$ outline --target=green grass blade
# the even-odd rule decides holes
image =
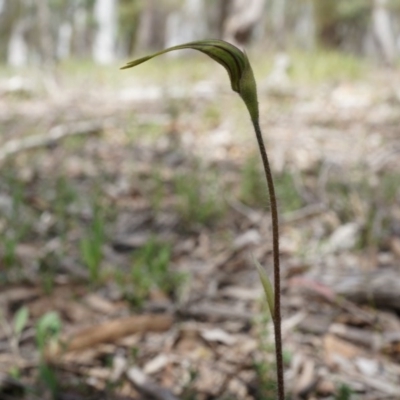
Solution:
[[[271,283],[265,271],[261,265],[256,258],[252,255],[253,261],[256,267],[263,287],[270,312],[273,319],[274,320],[275,319],[274,296],[274,291]]]
[[[14,332],[18,335],[20,335],[26,326],[28,322],[29,316],[29,311],[27,307],[23,305],[16,313],[14,319]]]

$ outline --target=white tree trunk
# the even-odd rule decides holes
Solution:
[[[396,55],[396,44],[391,24],[390,15],[387,5],[387,0],[375,0],[372,18],[373,27],[374,35],[383,56],[387,64],[392,65],[395,59]]]
[[[300,5],[300,10],[296,23],[294,31],[296,43],[302,47],[308,50],[315,48],[316,29],[314,15],[314,9],[313,4],[311,0],[307,0]]]
[[[10,66],[17,67],[21,67],[26,65],[28,61],[28,46],[24,37],[26,29],[26,24],[24,20],[21,20],[14,24],[12,31],[10,39],[8,44],[7,55],[7,62]]]
[[[94,11],[94,15],[97,25],[97,29],[93,47],[93,57],[95,61],[100,64],[110,64],[115,60],[116,46],[117,22],[117,0],[96,0]]]
[[[89,15],[85,7],[83,6],[77,1],[75,5],[77,5],[73,13],[73,27],[72,50],[75,56],[81,57],[86,55],[88,50],[86,40],[87,35],[88,31],[87,27],[88,25]]]
[[[186,17],[184,21],[183,30],[186,36],[185,40],[189,41],[203,39],[207,31],[207,26],[205,9],[204,0],[186,0],[183,12]]]
[[[177,10],[169,14],[167,18],[166,29],[166,47],[168,47],[182,43],[188,42],[205,38],[207,30],[207,21],[205,5],[203,0],[186,0],[184,5],[181,10]]]
[[[51,63],[54,59],[54,52],[53,43],[50,24],[51,18],[51,12],[50,12],[48,0],[36,0],[37,16],[37,22],[39,30],[39,53],[41,58],[41,62],[45,64]]]
[[[279,47],[283,47],[285,42],[286,8],[286,0],[273,0],[272,9],[272,22],[275,39]]]
[[[56,54],[57,52],[57,58],[61,60],[69,58],[71,53],[72,28],[71,24],[68,22],[63,22],[59,28],[58,32],[57,45]]]

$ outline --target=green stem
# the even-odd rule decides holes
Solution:
[[[257,139],[259,149],[263,164],[265,175],[267,181],[270,203],[270,207],[272,223],[273,249],[274,279],[274,317],[273,321],[274,325],[276,362],[277,372],[277,378],[278,400],[284,400],[284,374],[282,348],[281,319],[280,290],[280,267],[279,244],[279,225],[277,203],[274,184],[271,170],[267,154],[258,119],[252,120]]]

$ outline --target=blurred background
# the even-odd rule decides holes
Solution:
[[[163,1],[117,0],[94,1],[74,0],[67,2],[60,1],[2,0],[0,4],[1,38],[0,59],[9,65],[17,67],[59,62],[70,58],[91,60],[99,64],[108,64],[137,52],[158,49],[180,43],[209,37],[223,39],[243,45],[259,45],[262,50],[282,50],[288,47],[311,51],[321,46],[367,57],[389,65],[394,63],[399,54],[399,24],[400,3],[395,0],[379,0],[327,1],[297,0],[290,2],[283,0],[253,0],[249,1],[233,0],[210,1],[206,0],[168,0]]]
[[[275,399],[275,380],[272,326],[251,254],[257,258],[272,278],[272,251],[268,199],[258,151],[247,112],[240,98],[231,89],[226,71],[202,53],[189,50],[170,53],[129,70],[118,70],[125,62],[169,46],[206,38],[220,38],[246,49],[257,79],[262,127],[274,174],[279,206],[283,289],[282,293],[286,382],[290,399],[397,399],[400,392],[400,75],[400,0],[0,0],[0,399],[260,399]]]

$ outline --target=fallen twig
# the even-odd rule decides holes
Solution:
[[[98,325],[82,330],[71,337],[64,340],[65,345],[52,352],[51,348],[48,355],[51,359],[55,352],[58,355],[62,351],[67,352],[86,349],[102,343],[114,342],[122,338],[139,332],[156,331],[166,331],[172,326],[173,320],[172,315],[156,314],[150,315],[139,315],[108,321]]]
[[[137,389],[141,392],[157,400],[179,400],[172,392],[165,388],[159,386],[148,378],[148,376],[142,372],[138,367],[132,367],[127,372],[128,379],[137,387]]]
[[[11,140],[5,143],[5,145],[0,148],[0,163],[7,159],[11,155],[24,151],[51,145],[66,137],[78,135],[91,134],[102,131],[107,123],[109,123],[111,119],[106,119],[99,121],[84,121],[68,124],[58,125],[50,129],[47,134],[34,135],[24,138]]]

